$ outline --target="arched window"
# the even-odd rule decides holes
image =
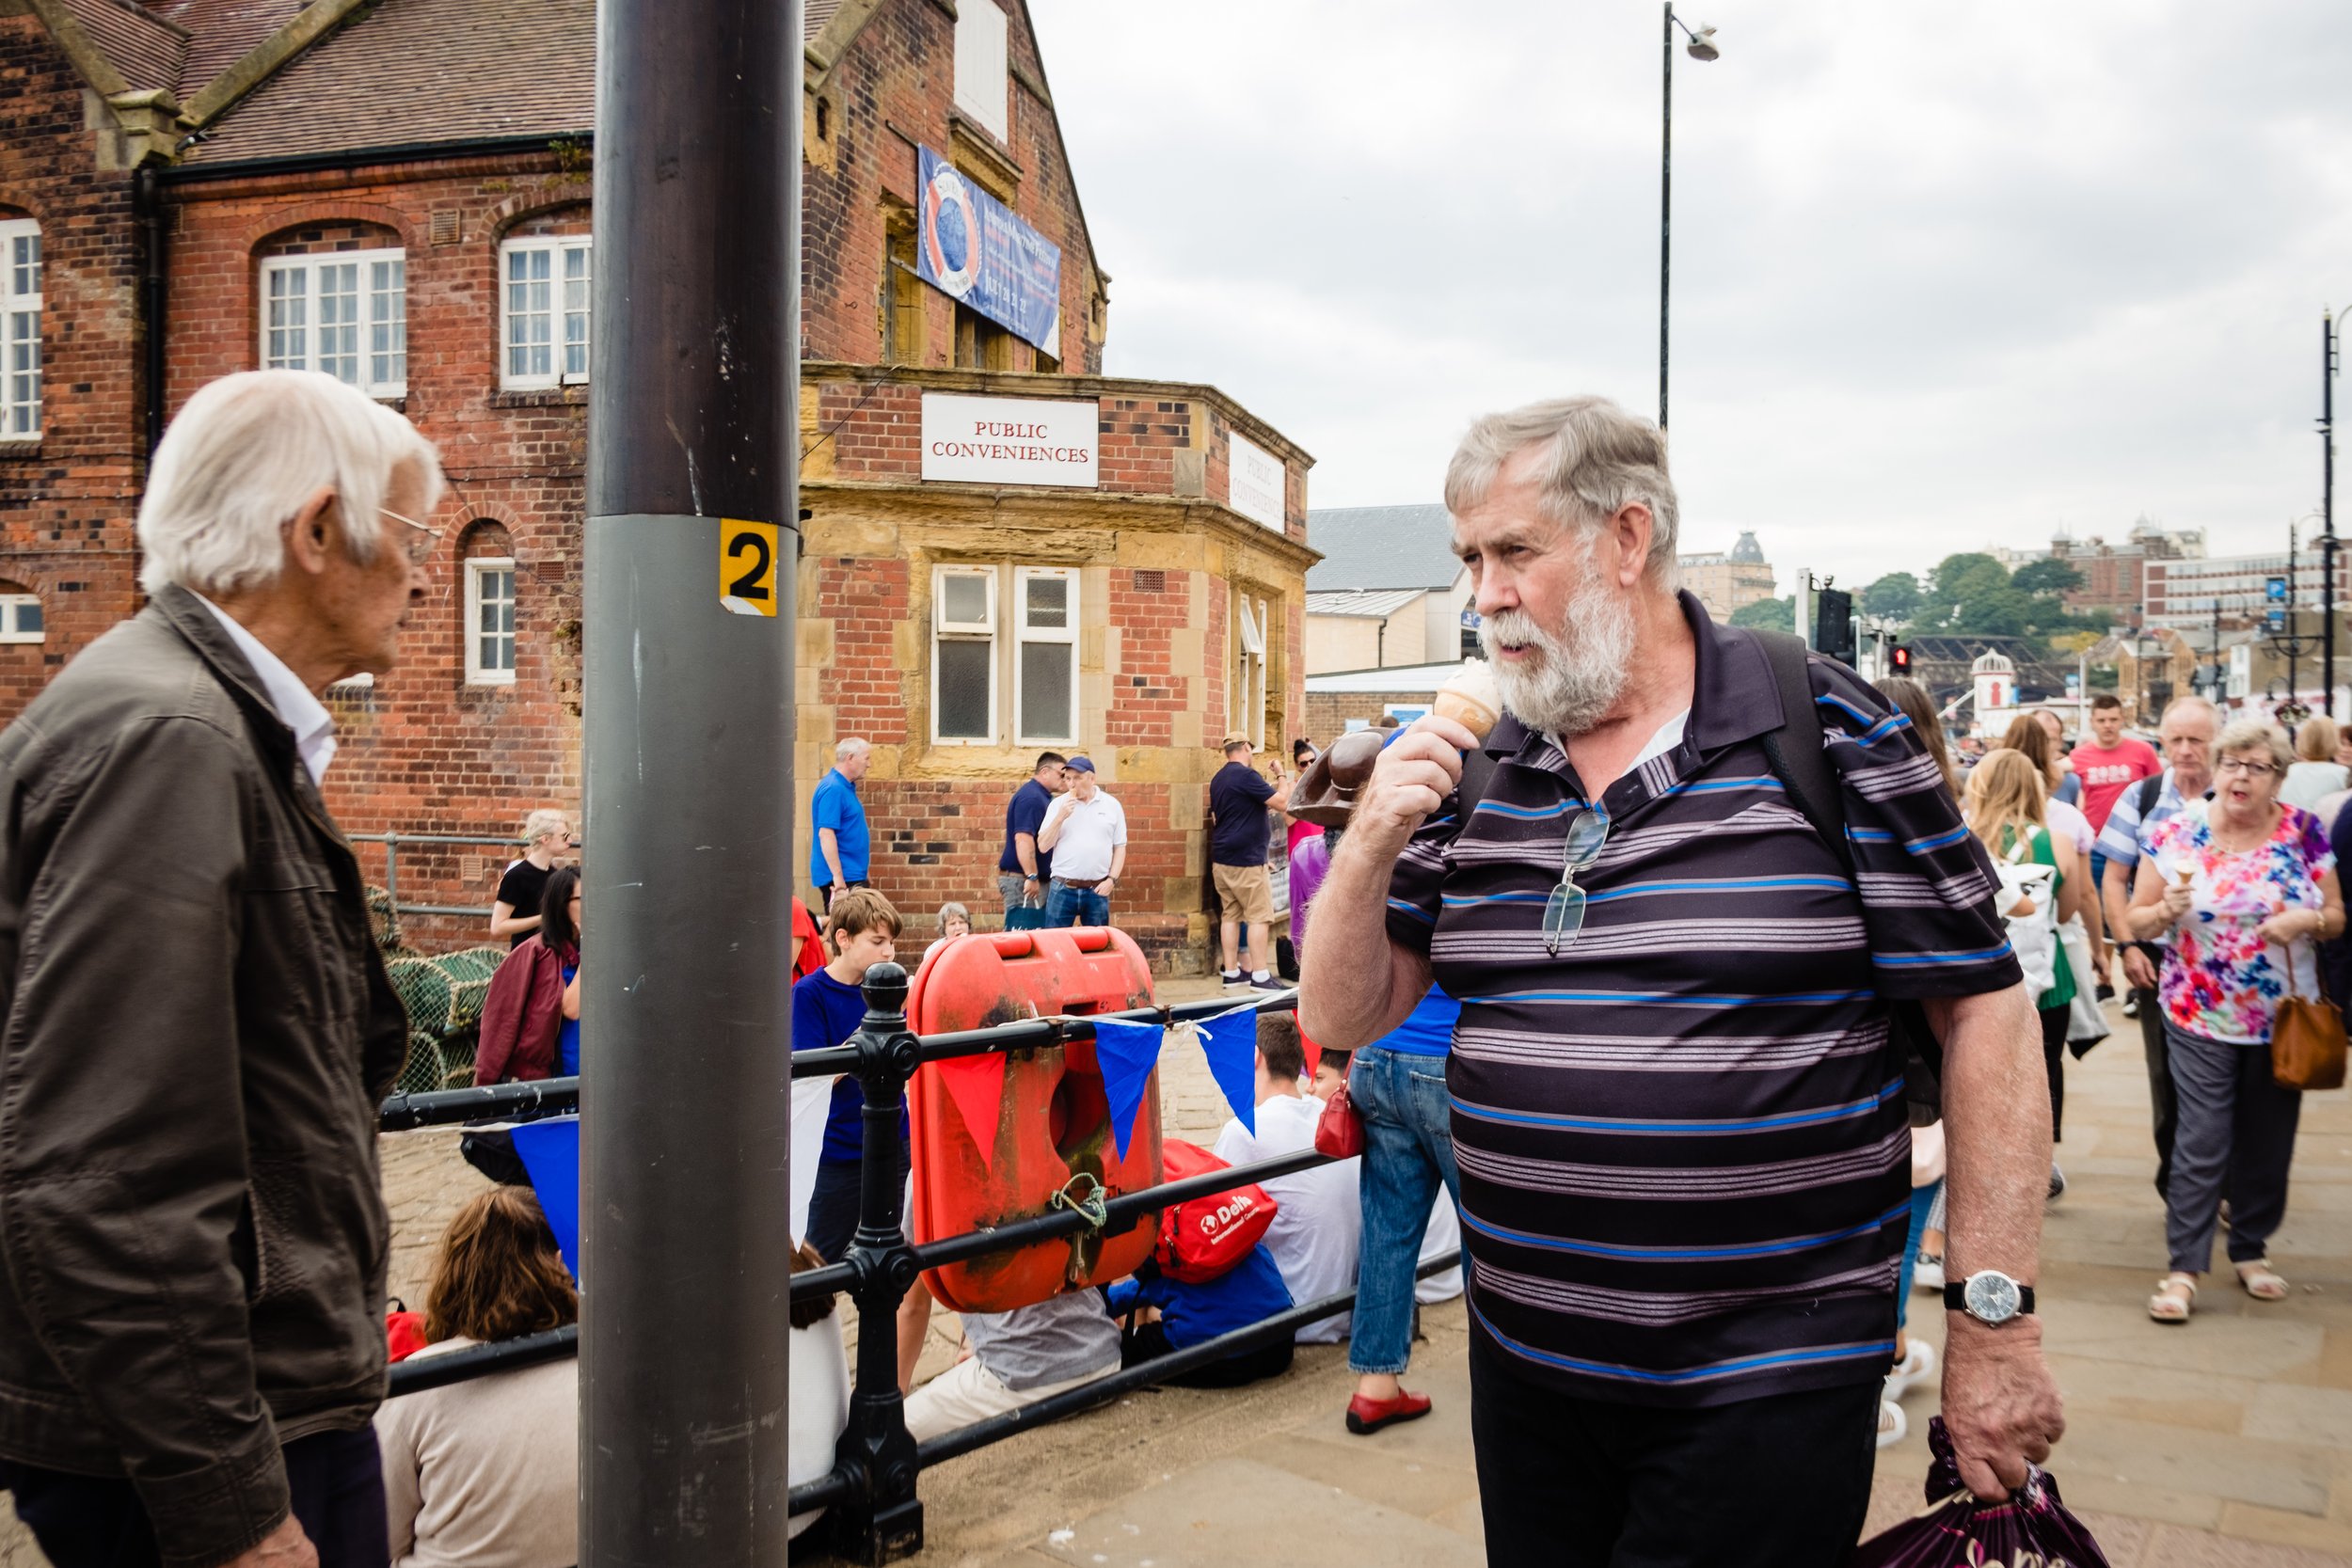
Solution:
[[[28,216],[0,215],[0,441],[36,439],[41,432],[42,240],[38,221]],[[38,636],[28,639],[9,636],[8,641],[39,641]]]
[[[464,577],[464,637],[466,680],[469,685],[494,686],[514,684],[516,675],[518,573],[507,530],[493,520],[471,523],[460,542]]]
[[[0,578],[0,644],[40,644],[45,641],[45,624],[40,596],[20,583]]]
[[[278,235],[262,247],[260,277],[260,355],[262,367],[321,371],[382,400],[405,396],[406,368],[405,254],[395,235],[370,224],[334,224],[296,229]]]

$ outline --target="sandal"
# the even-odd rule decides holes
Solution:
[[[1891,1400],[1882,1399],[1880,1409],[1876,1444],[1879,1449],[1885,1449],[1903,1440],[1907,1433],[1907,1418],[1901,1407]]]
[[[2193,1300],[2198,1292],[2198,1283],[2194,1276],[2175,1271],[2158,1281],[2158,1292],[2148,1300],[2148,1312],[2152,1320],[2165,1323],[2185,1323],[2191,1316]],[[2175,1289],[2185,1290],[2186,1294],[2174,1294]]]
[[[2285,1299],[2291,1291],[2287,1282],[2274,1271],[2265,1259],[2234,1265],[2242,1286],[2248,1294],[2257,1300],[2273,1302]]]

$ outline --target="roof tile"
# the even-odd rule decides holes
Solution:
[[[229,111],[190,162],[214,164],[417,143],[585,133],[595,128],[595,0],[385,0],[305,51]]]
[[[92,42],[103,52],[133,90],[176,89],[191,41],[184,28],[162,19],[129,0],[64,0]]]

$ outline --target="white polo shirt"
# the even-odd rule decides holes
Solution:
[[[1110,876],[1115,847],[1127,844],[1127,830],[1123,810],[1119,801],[1098,786],[1092,800],[1081,801],[1073,794],[1060,797],[1049,810],[1046,821],[1061,820],[1059,835],[1049,850],[1054,878],[1090,882]]]

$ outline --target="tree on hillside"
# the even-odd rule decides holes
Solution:
[[[2081,588],[2083,580],[2080,571],[2069,562],[2053,558],[2026,562],[2012,574],[2011,581],[2014,586],[2029,594],[2059,594]]]
[[[1731,626],[1790,632],[1794,630],[1794,596],[1790,595],[1779,598],[1759,600],[1736,610],[1730,619]]]
[[[1883,576],[1864,588],[1860,596],[1860,607],[1865,613],[1876,616],[1884,616],[1908,623],[1915,612],[1922,598],[1922,587],[1915,576],[1907,572],[1895,572]]]

